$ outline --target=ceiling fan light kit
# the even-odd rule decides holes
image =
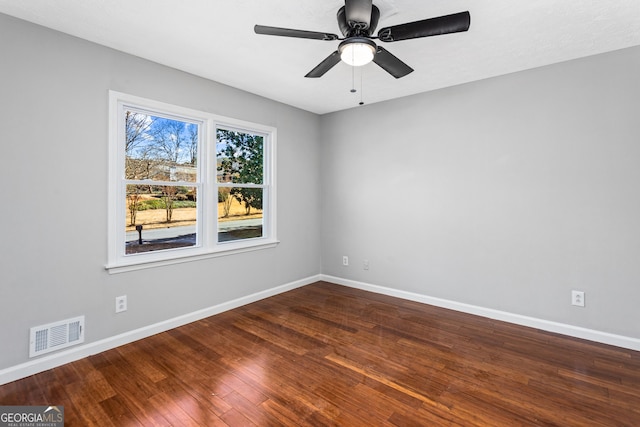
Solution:
[[[352,66],[362,66],[372,61],[396,78],[401,78],[412,72],[412,68],[373,41],[377,39],[385,43],[418,38],[434,36],[467,31],[470,26],[470,15],[468,11],[383,28],[379,30],[377,36],[371,35],[377,25],[380,15],[379,9],[372,4],[372,0],[345,0],[345,5],[338,10],[337,15],[338,26],[344,37],[342,38],[335,34],[293,29],[255,25],[254,30],[256,34],[312,39],[326,41],[342,40],[337,49],[326,58],[305,76],[311,78],[321,77],[341,60]]]
[[[351,66],[361,66],[367,64],[373,60],[377,47],[374,42],[369,39],[360,37],[353,37],[340,43],[338,50],[340,53],[341,60]]]

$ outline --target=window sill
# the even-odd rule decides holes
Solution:
[[[215,250],[195,253],[191,251],[187,254],[176,255],[166,259],[143,260],[137,259],[127,259],[121,262],[107,264],[105,268],[110,274],[114,274],[164,266],[189,262],[212,258],[232,255],[246,252],[274,248],[279,244],[279,240],[266,240],[259,243],[254,243],[241,245],[233,244],[222,244]]]

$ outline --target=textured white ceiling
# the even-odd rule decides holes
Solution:
[[[367,104],[628,47],[640,45],[640,0],[446,0],[373,0],[382,13],[378,28],[468,10],[471,14],[471,26],[469,32],[390,43],[377,42],[416,70],[409,76],[396,80],[373,63],[354,69],[341,62],[320,79],[308,79],[303,76],[338,47],[338,41],[324,41],[256,35],[253,31],[254,24],[336,33],[340,35],[335,15],[343,0],[31,0],[0,0],[0,12],[29,21],[313,112],[321,114],[359,106],[360,97]],[[350,93],[353,80],[358,91]]]

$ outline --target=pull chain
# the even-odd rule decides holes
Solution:
[[[355,85],[355,66],[351,66],[352,70],[352,87],[350,91],[351,93],[355,93],[356,92]]]
[[[359,67],[360,69],[360,99],[359,104],[360,106],[364,105],[363,98],[363,68],[365,67]],[[352,66],[352,87],[350,90],[351,93],[356,93],[357,91],[355,87],[355,68],[357,67]]]
[[[359,104],[360,106],[364,105],[363,98],[363,72],[362,68],[364,68],[365,67],[361,67],[360,76],[360,100]]]

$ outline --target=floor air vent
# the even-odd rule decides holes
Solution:
[[[30,342],[29,357],[33,357],[53,351],[61,349],[84,342],[84,324],[85,320],[84,316],[74,318],[39,326],[30,329]]]

